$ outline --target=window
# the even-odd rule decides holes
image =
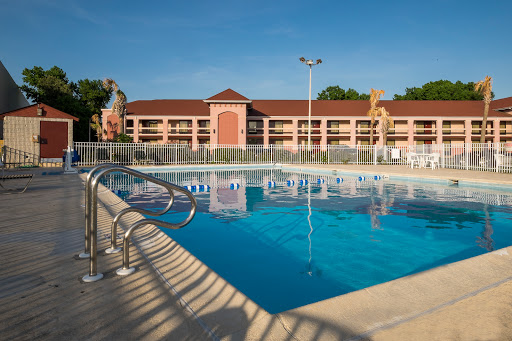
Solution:
[[[282,145],[284,144],[282,139],[277,139],[272,141],[271,140],[271,144],[278,145]]]
[[[252,145],[263,145],[263,139],[254,138],[250,138],[248,139],[247,140],[247,144]]]
[[[396,142],[395,144],[395,140],[388,140],[386,144],[388,145],[386,146],[395,146]]]
[[[179,121],[179,133],[182,134],[191,134],[192,132],[192,130],[190,129],[185,129],[187,128],[191,128],[192,126],[192,121],[186,120],[188,121]]]
[[[202,121],[198,121],[199,128],[198,131],[199,134],[209,134],[210,132],[210,121],[206,120],[200,120]]]
[[[370,122],[368,121],[361,121],[360,124],[360,134],[370,134],[369,126],[370,128]],[[368,143],[369,145],[369,140]]]
[[[507,134],[506,127],[507,129],[507,125],[506,122],[500,122],[500,135],[505,135]]]
[[[274,130],[270,132],[272,133],[277,134],[282,134],[283,132],[283,121],[273,121],[274,125]]]
[[[338,134],[339,132],[338,127],[339,129],[339,121],[330,121],[330,129],[331,127],[330,133],[333,134]]]
[[[330,143],[328,144],[333,145],[339,145],[339,141],[337,140],[332,140],[328,142]]]
[[[258,134],[258,122],[260,121],[248,121],[248,134]]]
[[[472,122],[472,134],[480,134],[482,126],[482,123],[480,122]]]
[[[447,135],[451,134],[451,122],[449,121],[443,121],[443,134]]]

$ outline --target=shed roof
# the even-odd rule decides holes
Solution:
[[[11,111],[0,115],[0,120],[5,119],[3,118],[8,116],[21,117],[25,117],[48,118],[56,118],[71,119],[75,121],[79,121],[79,118],[76,117],[54,108],[50,106],[43,103],[38,103],[29,106]],[[37,114],[37,109],[40,108],[43,110],[43,115],[41,116]]]

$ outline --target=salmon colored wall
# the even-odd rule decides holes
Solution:
[[[231,112],[226,112],[219,115],[219,123],[218,132],[219,144],[238,144],[238,114]]]
[[[119,126],[119,120],[118,116],[114,114],[110,114],[107,118],[107,126],[102,128],[107,131],[107,139],[113,139],[118,136]]]

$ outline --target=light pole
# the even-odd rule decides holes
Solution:
[[[322,63],[322,59],[317,59],[316,63],[313,62],[313,60],[307,60],[303,57],[301,57],[300,60],[303,64],[304,63],[310,67],[309,89],[309,103],[308,124],[308,150],[311,150],[311,87],[312,67],[313,65],[317,65]]]

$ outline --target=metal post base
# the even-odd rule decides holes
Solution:
[[[82,278],[83,281],[86,282],[94,282],[99,280],[103,278],[103,274],[99,273],[97,275],[93,276],[87,275]]]
[[[119,247],[118,247],[114,249],[110,248],[105,249],[105,253],[110,254],[117,253],[121,251],[123,249]]]
[[[130,269],[126,269],[120,268],[116,271],[117,275],[124,276],[129,275],[135,272],[135,268],[133,267],[128,268]]]
[[[83,259],[90,258],[90,254],[88,253],[80,253],[79,256],[79,258]]]

